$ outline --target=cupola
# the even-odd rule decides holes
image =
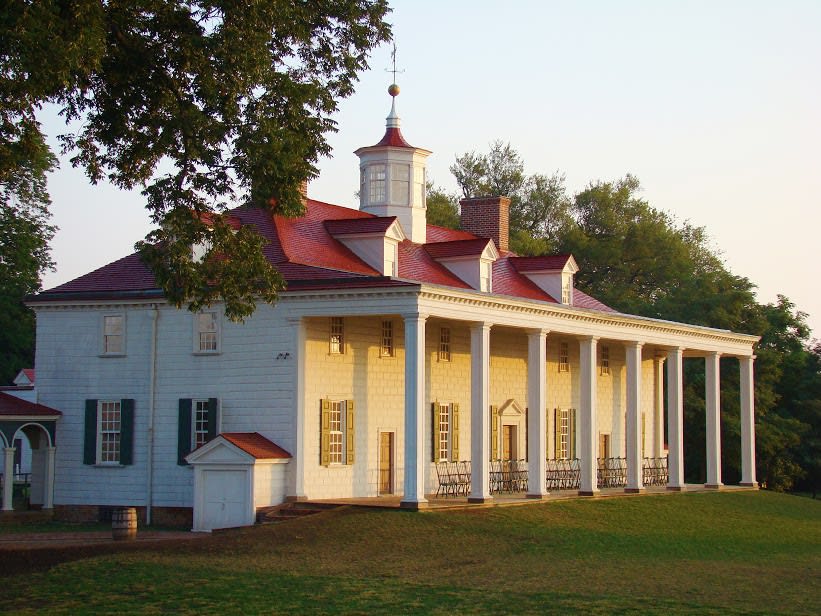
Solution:
[[[380,141],[374,145],[357,149],[354,153],[360,158],[360,210],[382,217],[396,217],[401,225],[404,235],[413,242],[422,244],[426,243],[426,198],[425,194],[426,176],[426,159],[432,152],[411,146],[403,137],[400,130],[400,119],[396,112],[395,100],[399,93],[399,86],[392,84],[388,89],[392,102],[390,114],[386,119],[386,132]]]

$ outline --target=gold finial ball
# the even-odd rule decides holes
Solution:
[[[390,96],[395,97],[400,93],[400,89],[398,85],[394,83],[390,85],[388,89],[388,94],[389,92]]]

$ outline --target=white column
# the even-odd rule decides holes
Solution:
[[[3,496],[2,501],[2,511],[13,511],[13,501],[14,465],[14,459],[15,447],[5,447],[4,450]]]
[[[748,487],[757,487],[755,457],[754,391],[754,376],[753,367],[755,356],[739,358],[740,370],[740,390],[741,404],[740,408],[741,422],[741,451],[742,475],[740,485]]]
[[[598,338],[592,336],[580,340],[580,424],[577,428],[580,435],[580,464],[581,468],[580,487],[579,495],[592,496],[598,492],[597,479],[597,412],[596,351]]]
[[[545,413],[546,403],[545,383],[546,379],[546,341],[547,329],[528,330],[528,423],[527,428],[528,450],[528,498],[542,498],[547,495],[546,486],[546,417]]]
[[[427,507],[427,501],[424,496],[425,478],[425,406],[424,402],[425,392],[425,324],[428,314],[415,314],[404,315],[405,339],[405,439],[404,490],[401,507],[411,509],[418,509]]]
[[[293,466],[293,483],[291,499],[298,501],[307,499],[305,488],[305,470],[307,446],[305,438],[305,421],[306,417],[305,402],[305,396],[306,332],[306,327],[304,319],[297,317],[287,319],[293,334],[292,343],[295,366],[294,373],[294,407],[296,416],[295,425],[295,455],[291,462]]]
[[[491,324],[482,322],[471,325],[471,490],[468,501],[472,503],[482,503],[491,500],[489,485],[489,383],[490,332]]]
[[[656,355],[654,359],[654,419],[653,423],[654,429],[654,457],[659,458],[663,457],[664,441],[664,357],[660,355]]]
[[[667,489],[674,491],[684,491],[683,426],[683,348],[676,348],[668,351],[667,358],[668,393],[667,404],[668,428],[668,471],[669,475]]]
[[[47,447],[46,451],[45,474],[43,485],[44,494],[43,495],[43,509],[53,509],[54,481],[55,459],[56,447]]]
[[[642,441],[641,410],[640,406],[641,400],[642,344],[637,342],[631,342],[626,345],[627,382],[626,387],[627,412],[626,429],[627,484],[624,492],[637,493],[643,491],[643,476]]]
[[[705,394],[706,412],[706,422],[707,476],[706,487],[713,488],[718,488],[722,485],[721,478],[721,437],[720,414],[720,353],[710,353],[705,359],[705,374],[706,390]]]

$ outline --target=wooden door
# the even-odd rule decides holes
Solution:
[[[610,458],[610,434],[599,434],[599,458]]]
[[[379,494],[393,494],[393,467],[394,445],[394,433],[390,432],[380,432],[379,460]]]
[[[511,460],[516,459],[516,426],[510,425],[503,425],[503,452],[502,459],[507,460]]]

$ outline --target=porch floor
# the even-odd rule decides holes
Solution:
[[[419,511],[433,511],[458,510],[506,506],[517,506],[569,499],[602,498],[674,494],[679,492],[669,491],[664,487],[648,487],[638,494],[625,492],[623,488],[601,488],[594,497],[580,496],[577,490],[564,490],[552,491],[542,499],[528,499],[524,493],[502,494],[494,494],[492,499],[485,503],[469,503],[466,496],[458,496],[438,497],[434,495],[425,495],[429,503]],[[303,502],[309,504],[342,505],[367,508],[394,509],[401,509],[400,504],[403,497],[394,495],[353,498],[323,499],[309,499]],[[718,490],[706,487],[702,484],[686,484],[684,492],[690,493],[724,491],[744,491],[758,489],[749,487],[732,485],[722,485]]]

